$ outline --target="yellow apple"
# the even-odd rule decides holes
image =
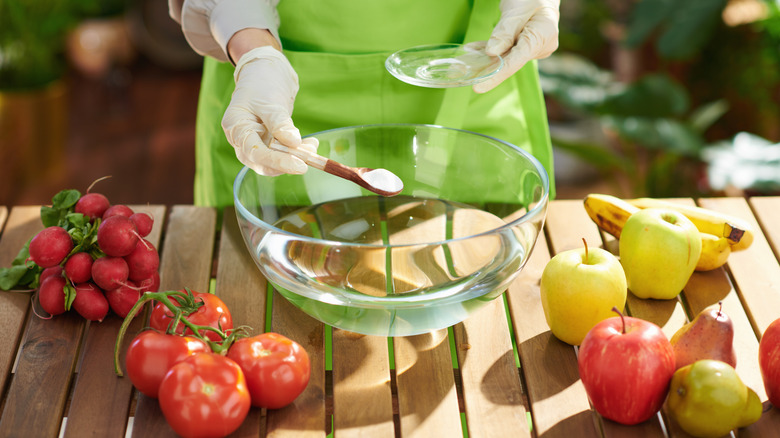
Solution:
[[[593,326],[605,319],[614,316],[613,307],[623,310],[626,302],[627,286],[625,274],[619,260],[612,253],[600,248],[589,249],[586,247],[562,252],[553,257],[546,265],[542,275],[540,287],[541,300],[546,320],[554,336],[562,341],[572,345],[579,345]]]
[[[626,222],[620,236],[619,243],[620,260],[626,275],[629,290],[639,298],[673,299],[680,293],[694,271],[700,256],[702,242],[698,229],[686,216],[674,210],[658,208],[648,208],[633,213]]]

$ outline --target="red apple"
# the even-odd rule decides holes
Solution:
[[[769,325],[762,335],[759,346],[759,365],[762,376],[765,389],[769,400],[775,407],[780,408],[780,317]]]
[[[579,349],[578,364],[581,379],[595,410],[605,418],[626,425],[638,424],[650,418],[658,412],[665,400],[675,368],[674,351],[668,339],[656,324],[637,318],[624,316],[616,309],[612,309],[621,316],[608,318],[595,325],[585,337]]]

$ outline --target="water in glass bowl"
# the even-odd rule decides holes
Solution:
[[[274,226],[288,233],[268,232],[256,247],[258,263],[266,276],[289,301],[325,323],[355,332],[391,336],[416,334],[448,326],[461,321],[471,313],[502,293],[521,268],[533,242],[534,232],[508,226],[497,216],[469,205],[435,199],[425,199],[403,196],[388,198],[372,196],[345,199],[315,205],[291,212],[275,222]]]

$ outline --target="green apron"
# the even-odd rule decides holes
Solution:
[[[278,7],[282,25],[279,30],[285,54],[298,74],[300,87],[292,117],[302,136],[345,126],[386,123],[434,124],[477,132],[509,142],[528,151],[539,160],[549,173],[552,199],[554,195],[552,155],[545,105],[540,87],[536,63],[532,62],[487,94],[476,94],[468,87],[444,89],[429,89],[406,84],[393,77],[385,70],[384,61],[392,53],[403,48],[434,43],[461,43],[488,39],[499,17],[498,0],[339,0],[335,1],[281,0]],[[232,183],[242,166],[226,139],[220,123],[234,88],[232,65],[205,58],[196,124],[196,149],[195,204],[222,207],[233,204]]]

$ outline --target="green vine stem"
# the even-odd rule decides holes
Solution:
[[[114,360],[115,372],[118,376],[123,377],[119,358],[122,341],[131,322],[148,301],[157,301],[162,303],[172,312],[172,321],[169,325],[166,334],[181,335],[175,332],[175,328],[181,323],[192,332],[185,335],[195,337],[205,342],[211,349],[215,353],[224,355],[235,340],[246,335],[247,328],[243,327],[231,330],[227,333],[220,328],[208,326],[200,326],[189,321],[186,317],[197,310],[203,304],[195,301],[195,297],[188,288],[183,291],[145,292],[142,296],[129,311],[119,329],[114,349]],[[203,329],[217,333],[222,340],[214,341],[200,333]],[[174,304],[172,300],[176,300],[179,305]]]

